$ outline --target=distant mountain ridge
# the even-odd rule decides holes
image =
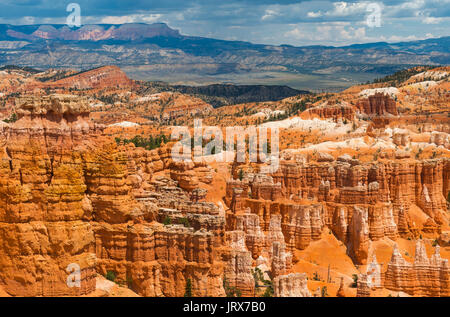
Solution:
[[[78,28],[71,28],[66,25],[59,25],[55,24],[41,25],[17,26],[9,25],[0,25],[0,40],[14,40],[18,39],[31,41],[48,40],[77,41],[85,41],[118,40],[131,41],[159,36],[174,37],[181,37],[180,33],[176,30],[172,29],[163,23],[156,23],[151,25],[140,23],[131,23],[129,24],[116,25],[110,24],[88,25],[84,25]]]
[[[86,25],[72,29],[65,25],[28,25],[20,26],[0,24],[0,65],[15,65],[32,67],[40,69],[55,68],[76,68],[81,70],[108,65],[118,65],[133,79],[160,80],[183,85],[206,85],[218,83],[277,85],[288,85],[294,88],[307,90],[311,87],[341,89],[404,69],[419,65],[450,65],[450,37],[446,37],[409,42],[356,44],[342,47],[322,46],[310,46],[296,47],[288,45],[279,46],[258,44],[240,41],[230,41],[184,35],[163,23],[147,24],[138,23],[116,25],[110,24]]]
[[[286,49],[323,49],[350,48],[357,49],[381,47],[390,48],[400,47],[414,49],[414,45],[418,45],[417,49],[422,50],[421,44],[433,44],[431,48],[438,49],[448,49],[450,42],[450,36],[423,40],[398,42],[397,43],[379,42],[358,44],[354,44],[343,46],[310,45],[306,46],[295,46],[284,44],[279,46],[273,45],[258,44],[242,41],[234,41],[214,39],[202,37],[181,35],[179,31],[171,28],[165,23],[155,23],[151,24],[141,23],[126,23],[124,24],[88,24],[77,27],[70,27],[64,24],[48,24],[22,25],[0,24],[0,41],[6,41],[27,40],[31,41],[48,40],[73,41],[103,41],[118,40],[125,41],[142,40],[160,37],[176,38],[183,40],[205,40],[209,42],[219,42],[228,43],[236,45],[238,43],[245,46],[278,47]]]

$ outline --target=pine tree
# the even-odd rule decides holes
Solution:
[[[192,283],[190,278],[188,278],[186,282],[184,297],[192,297]]]

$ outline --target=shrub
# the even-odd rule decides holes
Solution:
[[[238,173],[239,180],[241,180],[242,181],[244,174],[243,170],[241,168],[239,171],[239,175]]]
[[[417,158],[415,159],[418,159],[422,153],[423,151],[423,149],[421,148],[419,148],[418,152],[417,152],[415,157]]]
[[[263,273],[259,268],[255,268],[254,272],[252,269],[252,274],[255,281],[255,286],[258,286],[258,281],[262,281],[264,280],[263,275]]]
[[[260,268],[255,268],[254,272],[252,269],[252,273],[255,283],[255,288],[259,287],[259,283],[257,282],[261,281],[266,288],[265,292],[263,293],[262,297],[272,297],[274,293],[272,282],[273,281],[264,279],[264,275]]]
[[[266,297],[273,297],[274,293],[273,287],[271,282],[270,284],[266,289],[263,295],[261,296]]]
[[[165,135],[162,134],[155,137],[151,136],[147,139],[139,135],[137,135],[130,139],[121,139],[118,137],[115,138],[116,143],[119,144],[122,140],[125,144],[132,143],[137,147],[142,147],[148,150],[152,150],[161,147],[161,146],[169,141],[169,137]]]
[[[12,113],[10,117],[9,118],[2,120],[6,123],[13,123],[17,121],[18,119],[16,113]]]
[[[320,281],[320,278],[317,272],[314,272],[313,275],[313,280],[318,281]]]
[[[357,274],[353,274],[352,276],[353,280],[353,282],[351,286],[353,288],[357,288],[358,279],[358,275]]]
[[[241,297],[241,291],[239,290],[235,287],[231,287],[228,282],[228,281],[224,275],[223,282],[223,284],[224,290],[226,294],[227,297]]]
[[[166,216],[163,221],[163,224],[166,225],[170,225],[171,223],[171,218],[168,216]]]
[[[110,281],[115,282],[116,278],[116,273],[113,271],[107,271],[105,277],[106,279]]]
[[[185,225],[183,226],[185,227],[190,227],[190,224],[188,219],[186,218],[181,218],[178,220],[179,224]]]

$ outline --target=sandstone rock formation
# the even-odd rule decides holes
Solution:
[[[310,108],[304,111],[301,116],[304,118],[318,117],[322,119],[332,119],[337,122],[339,120],[346,120],[350,121],[354,119],[356,111],[352,106],[346,103],[344,104],[329,104],[325,103],[325,104]]]
[[[396,102],[388,95],[381,93],[376,93],[370,96],[366,99],[358,100],[357,106],[361,111],[369,115],[383,115],[388,114],[397,115]]]
[[[281,215],[281,227],[288,249],[304,249],[310,242],[319,238],[324,225],[328,226],[340,240],[347,244],[349,253],[358,264],[366,263],[371,240],[376,241],[385,237],[395,240],[399,235],[406,237],[417,234],[415,226],[409,215],[410,206],[419,206],[430,219],[419,228],[425,232],[435,232],[445,218],[446,203],[444,198],[448,187],[448,159],[440,159],[417,161],[406,161],[400,160],[363,163],[344,155],[335,160],[324,155],[320,162],[296,162],[292,160],[281,161],[280,171],[270,176],[257,176],[250,174],[241,180],[228,180],[225,200],[234,214],[249,207],[250,212],[259,216],[261,230],[266,231],[273,215]]]
[[[344,289],[344,280],[342,276],[340,280],[340,285],[336,295],[336,297],[346,297]]]
[[[312,297],[307,287],[307,283],[306,274],[295,273],[291,273],[291,274],[279,276],[275,278],[273,282],[274,284],[274,296],[279,297]]]
[[[95,277],[96,261],[94,245],[95,238],[93,229],[86,220],[93,217],[86,199],[87,186],[83,179],[83,169],[90,169],[78,148],[89,134],[94,136],[100,130],[86,120],[87,106],[83,100],[76,100],[74,96],[65,96],[57,95],[41,100],[26,98],[17,101],[19,119],[16,123],[4,128],[1,138],[3,147],[0,171],[1,178],[0,189],[1,194],[0,213],[1,228],[0,233],[2,244],[0,248],[1,262],[0,278],[5,291],[12,295],[21,296],[45,296],[82,295],[95,291]],[[68,268],[74,262],[81,270],[81,288],[69,288],[66,283]]]
[[[141,296],[181,296],[187,279],[191,278],[193,294],[197,296],[225,295],[222,283],[225,262],[221,260],[222,251],[217,247],[223,245],[224,219],[215,205],[191,201],[189,196],[181,190],[173,180],[150,181],[152,173],[166,167],[163,151],[133,153],[133,148],[119,147],[101,136],[102,127],[88,121],[89,109],[85,100],[71,95],[51,95],[41,98],[29,96],[16,100],[18,121],[3,128],[1,140],[4,149],[0,169],[1,180],[0,233],[3,243],[0,249],[2,268],[0,275],[1,284],[8,294],[20,296],[56,296],[89,294],[95,290],[95,275],[113,271],[118,280],[128,283]],[[81,268],[81,287],[69,287],[66,281],[71,263]],[[174,224],[165,226],[151,221],[163,221],[167,215],[172,216]],[[244,266],[249,272],[251,267]]]
[[[356,263],[365,264],[367,260],[370,243],[369,234],[368,217],[368,213],[361,208],[355,207],[354,210],[351,223],[349,230],[349,251]]]
[[[411,295],[426,296],[449,296],[449,292],[450,278],[448,260],[440,258],[439,246],[436,247],[434,255],[428,259],[423,241],[417,240],[415,258],[413,264],[406,262],[395,246],[391,260],[388,264],[387,271],[385,272],[384,285],[387,289],[398,291],[402,291]]]
[[[357,292],[356,296],[359,297],[370,297],[371,293],[371,289],[367,279],[367,274],[362,274],[360,275],[359,275],[357,287]]]
[[[438,242],[440,246],[445,247],[450,246],[450,232],[448,231],[446,231],[441,233],[438,239]]]
[[[225,276],[230,285],[237,288],[241,291],[242,296],[253,296],[255,284],[251,269],[252,258],[250,253],[245,246],[245,233],[242,231],[231,231],[226,233],[226,238],[229,242],[230,250],[224,253],[223,257],[227,264],[224,271]]]

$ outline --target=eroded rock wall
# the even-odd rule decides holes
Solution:
[[[89,119],[89,108],[86,100],[78,96],[64,95],[51,95],[43,97],[28,96],[15,100],[19,121],[12,124],[3,125],[0,137],[1,146],[0,181],[0,285],[9,294],[19,296],[51,296],[84,295],[95,291],[95,274],[105,275],[111,270],[119,281],[125,284],[142,296],[183,296],[187,278],[191,279],[193,296],[224,296],[223,281],[225,262],[223,261],[225,220],[214,204],[194,201],[183,189],[181,179],[152,178],[153,174],[171,165],[167,149],[147,151],[129,146],[120,146],[102,135],[102,126],[94,125]],[[67,283],[68,267],[73,263],[81,268],[81,287],[69,287]],[[205,165],[194,166],[201,180],[207,181]],[[171,224],[161,225],[168,213],[173,219]]]

